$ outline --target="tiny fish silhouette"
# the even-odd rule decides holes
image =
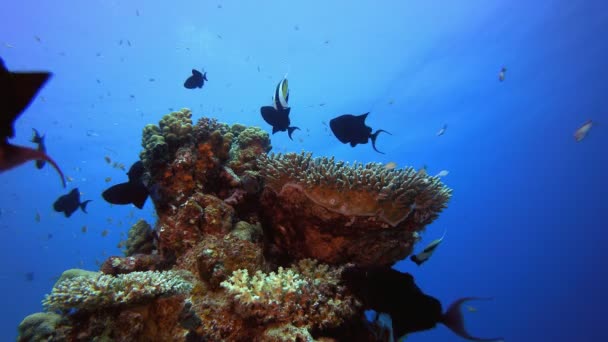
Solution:
[[[45,136],[40,134],[34,127],[33,130],[33,134],[34,134],[31,140],[31,142],[32,142],[38,145],[38,146],[37,150],[43,153],[46,153],[45,138]],[[38,169],[42,169],[44,166],[46,162],[43,160],[36,160],[35,162],[37,170]]]
[[[79,188],[75,188],[67,194],[61,196],[54,202],[53,207],[55,211],[64,213],[65,217],[70,217],[79,207],[83,212],[87,213],[86,208],[87,204],[92,200],[87,200],[83,202],[80,202],[80,193],[78,189]]]
[[[372,146],[375,151],[382,154],[385,154],[378,150],[375,145],[378,134],[382,132],[386,133],[390,135],[391,133],[381,129],[373,133],[371,127],[365,125],[365,120],[369,113],[370,112],[359,115],[345,114],[337,117],[330,120],[330,127],[335,136],[344,144],[350,143],[351,147],[354,147],[358,144],[366,144],[371,137]]]
[[[197,70],[193,69],[192,70],[192,75],[186,79],[184,83],[184,87],[188,89],[202,88],[204,84],[205,81],[208,81],[206,76],[206,72],[202,73]]]
[[[0,57],[0,172],[11,169],[33,160],[43,160],[50,163],[57,171],[61,179],[63,187],[65,187],[65,179],[61,170],[55,162],[46,153],[27,147],[13,145],[8,142],[8,138],[13,138],[15,134],[14,127],[14,123],[21,114],[30,104],[44,84],[47,82],[51,75],[49,72],[11,72],[7,70],[2,59]]]

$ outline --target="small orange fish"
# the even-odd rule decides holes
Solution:
[[[111,181],[113,179],[110,177],[106,177],[104,180],[106,183]]]
[[[586,122],[575,131],[574,136],[575,140],[578,142],[582,141],[586,136],[593,125],[593,124],[592,120],[587,120]]]
[[[388,170],[392,170],[396,168],[397,166],[396,162],[387,162],[389,163],[385,164],[385,169]]]

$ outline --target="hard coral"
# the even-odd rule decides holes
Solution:
[[[127,240],[125,244],[126,248],[124,252],[126,256],[131,256],[135,254],[150,254],[155,248],[154,244],[153,231],[151,227],[145,220],[141,219],[133,225],[129,231]]]
[[[314,260],[304,260],[288,269],[279,268],[276,273],[272,272],[268,274],[258,271],[252,277],[247,270],[236,270],[230,278],[221,284],[233,298],[236,312],[245,318],[253,319],[260,324],[264,325],[289,322],[297,327],[316,328],[328,328],[338,326],[356,313],[360,303],[344,292],[344,288],[339,285],[339,276],[341,269],[332,268],[326,265],[313,270],[318,265]]]
[[[351,166],[343,162],[337,162],[332,158],[312,158],[311,154],[261,155],[259,160],[260,172],[267,182],[261,201],[266,233],[273,241],[275,251],[295,259],[311,257],[330,263],[354,262],[363,265],[386,265],[391,264],[407,256],[416,241],[414,233],[421,230],[436,218],[451,196],[451,190],[444,186],[437,177],[429,177],[410,168],[399,170],[389,170],[378,164],[355,164]]]
[[[96,310],[100,308],[107,307],[137,304],[152,300],[162,296],[180,295],[189,293],[192,288],[192,284],[182,276],[180,272],[170,271],[162,272],[149,271],[145,272],[136,272],[114,276],[103,274],[74,277],[57,282],[53,288],[51,294],[46,295],[42,305],[48,310],[67,310],[71,309],[88,310]]]

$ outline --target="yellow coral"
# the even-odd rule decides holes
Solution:
[[[281,267],[275,272],[265,273],[258,271],[252,276],[245,270],[237,270],[225,281],[221,284],[233,298],[237,313],[246,318],[252,318],[263,324],[278,322],[291,322],[294,326],[312,328],[332,327],[337,326],[353,314],[359,303],[353,298],[344,294],[344,288],[338,285],[341,268],[331,268],[326,265],[319,266],[320,273],[316,274],[312,268],[317,267],[317,262],[310,260],[305,260],[287,269]]]

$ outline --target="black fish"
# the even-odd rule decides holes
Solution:
[[[79,207],[83,212],[87,213],[86,208],[87,204],[92,200],[87,200],[81,203],[80,200],[80,193],[78,188],[74,188],[70,193],[61,196],[54,202],[53,207],[55,211],[64,213],[65,217],[70,217]]]
[[[129,178],[128,182],[117,184],[107,189],[102,193],[102,197],[108,202],[112,204],[134,204],[137,208],[142,209],[149,194],[149,192],[143,181],[143,177],[145,170],[142,161],[137,161],[132,165],[127,174]]]
[[[350,143],[351,147],[354,147],[358,144],[366,144],[371,137],[372,146],[375,151],[382,154],[385,154],[376,149],[375,145],[378,134],[382,132],[389,134],[392,134],[384,130],[377,130],[373,135],[371,127],[365,125],[365,120],[369,112],[364,114],[356,116],[356,115],[347,114],[339,116],[330,120],[330,127],[335,136],[343,143]]]
[[[265,121],[273,127],[272,133],[274,134],[279,131],[287,131],[290,139],[292,140],[292,133],[300,128],[296,127],[290,127],[290,120],[289,118],[290,108],[282,109],[278,110],[271,106],[264,106],[260,110],[262,116]]]
[[[351,291],[363,302],[365,309],[372,309],[378,312],[390,314],[392,320],[394,338],[398,339],[407,334],[432,329],[439,323],[443,324],[459,336],[469,340],[478,341],[503,341],[502,338],[483,339],[471,336],[464,327],[464,320],[460,308],[465,301],[487,298],[476,298],[472,297],[462,298],[452,303],[446,312],[442,314],[442,304],[435,298],[425,294],[415,283],[411,274],[399,272],[389,267],[366,268],[353,267],[345,269],[342,275],[342,280]]]
[[[31,142],[38,144],[37,152],[38,151],[44,153],[46,153],[46,148],[44,139],[46,139],[44,135],[41,136],[38,131],[34,128],[33,129],[33,134],[34,134],[31,140]],[[46,162],[43,160],[36,160],[36,167],[41,170],[44,166]]]
[[[188,77],[186,81],[184,83],[184,87],[188,89],[201,88],[203,87],[205,81],[208,81],[206,76],[206,72],[204,73],[199,72],[198,70],[192,69],[192,76]]]
[[[45,153],[26,147],[14,145],[8,142],[8,138],[13,138],[15,134],[14,127],[14,123],[21,114],[29,105],[43,85],[47,82],[51,75],[49,72],[11,72],[7,70],[2,59],[0,57],[0,172],[8,170],[33,160],[44,160],[50,163],[54,167],[61,177],[63,187],[65,187],[65,179],[62,172],[55,162]]]

